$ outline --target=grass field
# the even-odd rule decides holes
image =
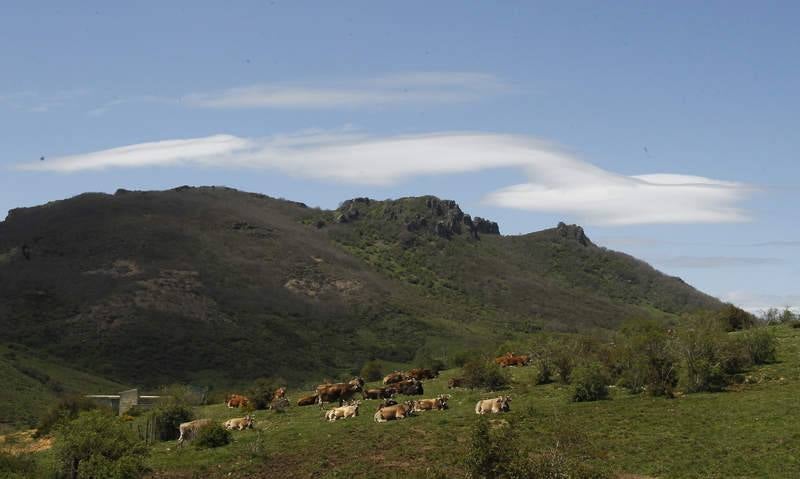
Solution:
[[[525,448],[533,453],[558,445],[568,454],[621,475],[652,477],[800,477],[800,412],[796,403],[800,393],[800,329],[777,327],[775,331],[779,339],[779,362],[748,371],[752,383],[739,385],[724,393],[690,394],[668,399],[629,394],[613,387],[611,400],[588,403],[569,403],[569,387],[559,384],[533,386],[534,367],[513,369],[514,385],[506,393],[513,397],[511,412],[493,419],[511,422]],[[430,411],[405,420],[381,424],[372,421],[376,401],[365,401],[359,417],[328,424],[316,406],[290,408],[285,414],[258,410],[256,429],[234,433],[234,443],[215,450],[177,449],[174,442],[156,443],[149,460],[154,477],[462,477],[462,462],[476,418],[473,410],[476,400],[497,394],[458,389],[446,391],[446,381],[458,371],[443,371],[440,378],[425,383],[425,398],[449,391],[452,395],[449,411]],[[197,416],[223,420],[239,414],[221,405],[198,407]],[[303,392],[295,391],[289,397],[294,402]]]

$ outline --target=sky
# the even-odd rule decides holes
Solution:
[[[498,221],[503,234],[522,234],[555,226],[560,221],[581,224],[595,243],[636,256],[710,294],[754,311],[772,307],[800,307],[800,225],[797,220],[800,137],[798,128],[800,66],[795,50],[800,41],[798,2],[330,2],[275,1],[195,2],[80,2],[2,2],[0,16],[0,219],[12,208],[38,205],[89,191],[113,193],[118,188],[148,190],[187,185],[223,185],[332,209],[350,197],[391,198],[427,194],[456,200],[465,212]]]

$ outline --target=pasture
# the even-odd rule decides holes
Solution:
[[[569,386],[559,384],[533,385],[534,367],[512,368],[513,387],[503,393],[512,395],[511,412],[491,418],[512,422],[520,442],[533,453],[556,446],[587,463],[603,467],[616,474],[659,477],[800,477],[800,414],[796,406],[800,391],[800,329],[775,328],[780,343],[778,363],[752,369],[748,374],[755,383],[736,386],[727,392],[690,394],[671,399],[632,395],[613,387],[611,400],[583,403],[569,403]],[[293,405],[287,412],[257,411],[255,430],[235,431],[233,444],[214,450],[199,450],[189,446],[177,451],[174,442],[155,444],[150,460],[154,477],[452,477],[463,475],[461,461],[466,452],[475,420],[474,407],[477,400],[498,394],[460,389],[448,390],[445,383],[458,371],[450,369],[435,380],[426,381],[424,398],[450,392],[450,410],[425,412],[405,420],[376,425],[372,417],[377,401],[364,401],[359,417],[328,423],[317,406],[297,407],[293,402],[304,392],[294,391],[290,395]],[[241,413],[219,404],[197,408],[198,417],[211,417],[221,422]]]

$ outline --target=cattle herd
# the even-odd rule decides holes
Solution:
[[[387,421],[404,419],[419,412],[435,410],[444,410],[448,408],[449,394],[442,394],[430,399],[410,400],[400,403],[395,400],[396,395],[424,395],[423,380],[436,378],[438,374],[429,369],[417,368],[407,371],[397,371],[383,377],[383,387],[365,389],[365,381],[358,376],[345,383],[326,383],[318,385],[314,393],[300,398],[297,403],[298,406],[318,405],[322,409],[326,403],[335,403],[339,404],[325,411],[324,419],[330,422],[358,416],[363,400],[380,400],[373,417],[375,422],[382,423]],[[478,401],[475,407],[475,413],[480,415],[508,412],[510,408],[511,396],[500,396],[495,398]],[[200,419],[180,424],[178,444],[182,445],[184,441],[193,439],[199,429],[213,424],[212,419]],[[515,355],[509,352],[495,359],[495,363],[503,367],[524,366],[530,362],[529,355]],[[228,430],[242,430],[254,427],[254,417],[249,414],[244,417],[229,419],[222,424]],[[244,408],[250,405],[250,399],[240,394],[231,394],[224,399],[228,408]],[[281,387],[274,392],[271,408],[282,409],[288,406],[285,387]],[[448,388],[462,387],[465,382],[463,378],[455,377],[448,381]]]

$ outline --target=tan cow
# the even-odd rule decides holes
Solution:
[[[386,385],[396,383],[407,379],[404,372],[396,371],[389,374],[383,378],[383,384]]]
[[[192,440],[196,436],[198,431],[203,428],[212,425],[213,423],[211,419],[199,419],[188,422],[184,422],[179,425],[179,430],[180,434],[178,440],[178,447],[182,446],[184,441]]]
[[[359,407],[362,401],[355,401],[354,403],[340,407],[336,407],[331,409],[326,412],[325,417],[329,422],[333,422],[339,419],[345,419],[350,417],[354,417],[358,415]]]
[[[235,429],[241,431],[248,428],[252,429],[254,425],[254,417],[250,415],[246,415],[245,417],[241,418],[236,418],[228,420],[224,423],[224,427],[229,430],[233,430]]]
[[[496,414],[497,413],[510,411],[510,407],[511,397],[507,396],[498,396],[500,397],[478,401],[475,408],[475,413],[481,415],[488,413]]]
[[[249,402],[249,398],[245,396],[237,394],[232,394],[226,398],[226,404],[228,408],[235,408],[244,407],[248,406]]]
[[[280,387],[275,391],[273,395],[273,399],[278,399],[285,398],[286,394],[286,388],[284,387]]]
[[[374,414],[374,421],[380,423],[395,420],[403,419],[413,414],[413,405],[410,401],[404,402],[406,403],[383,407]]]
[[[413,412],[419,412],[429,410],[443,410],[448,408],[447,402],[450,398],[450,395],[443,395],[443,394],[433,399],[427,399],[417,400],[413,401]]]

